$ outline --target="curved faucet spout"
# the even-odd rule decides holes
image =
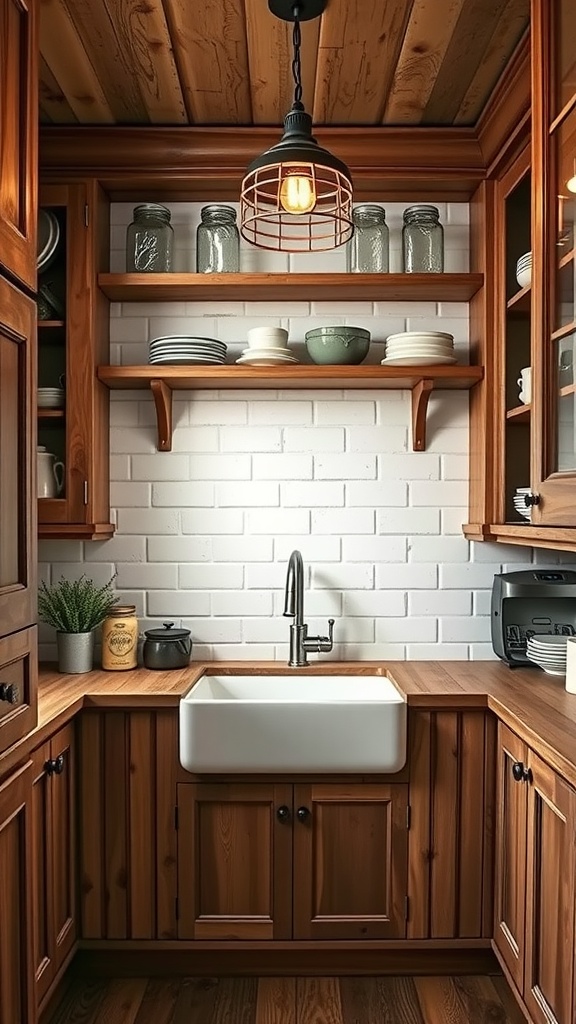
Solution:
[[[286,578],[284,616],[293,617],[293,622],[290,628],[290,656],[288,664],[292,667],[301,667],[307,665],[307,652],[331,652],[333,645],[333,631],[334,619],[329,620],[329,635],[325,637],[320,636],[308,637],[308,627],[304,622],[304,571],[302,557],[300,551],[294,550],[291,554],[288,565]]]
[[[291,553],[288,565],[285,589],[285,603],[283,615],[294,618],[294,625],[303,625],[303,600],[304,578],[303,560],[300,551],[295,550]]]

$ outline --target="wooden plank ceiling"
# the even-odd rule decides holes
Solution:
[[[292,101],[291,26],[271,14],[264,0],[40,0],[41,69],[40,74],[41,120],[54,124],[280,125]],[[323,16],[302,24],[303,100],[316,125],[474,125],[499,77],[529,23],[529,0],[328,0]]]

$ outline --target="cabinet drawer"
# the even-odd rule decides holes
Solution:
[[[37,722],[37,627],[31,627],[0,640],[0,752],[5,750],[32,730]]]

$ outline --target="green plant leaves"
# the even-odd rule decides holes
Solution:
[[[49,587],[43,580],[40,584],[38,598],[38,611],[40,619],[62,632],[79,633],[90,632],[104,620],[109,611],[119,599],[113,595],[112,584],[115,576],[103,586],[97,587],[92,579],[82,575],[78,580],[70,581],[63,577],[55,584]]]

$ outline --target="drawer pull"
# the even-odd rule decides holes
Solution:
[[[20,698],[19,688],[16,684],[0,683],[0,700],[14,705],[18,703]]]
[[[309,818],[311,813],[309,809],[304,806],[298,808],[296,813],[297,817],[300,822],[305,823]]]
[[[65,759],[63,754],[59,754],[57,758],[48,760],[45,764],[45,770],[48,775],[56,774],[59,775],[63,772],[65,765]]]
[[[532,782],[532,774],[531,769],[527,767],[521,762],[515,762],[512,766],[512,772],[514,780],[518,782]]]
[[[290,821],[290,810],[287,805],[282,805],[277,809],[276,814],[277,818],[280,823],[286,823]]]

